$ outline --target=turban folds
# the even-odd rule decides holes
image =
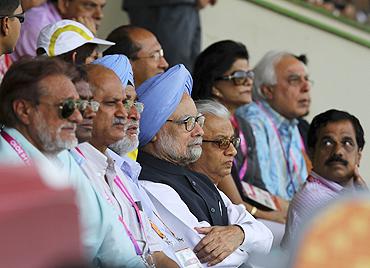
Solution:
[[[193,81],[190,72],[181,64],[174,66],[166,71],[165,73],[159,74],[147,80],[136,89],[138,98],[140,102],[144,103],[144,110],[141,115],[140,124],[139,145],[141,147],[149,143],[176,109],[180,102],[184,93],[191,95]]]
[[[97,64],[102,65],[114,71],[115,73],[120,79],[124,88],[127,86],[128,82],[130,82],[132,86],[133,85],[134,85],[133,73],[131,65],[128,58],[124,55],[118,54],[114,54],[116,55],[107,55],[94,61],[93,64]]]

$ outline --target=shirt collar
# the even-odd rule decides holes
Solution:
[[[289,120],[280,114],[276,111],[265,101],[260,101],[261,105],[262,105],[264,110],[268,113],[268,115],[274,123],[279,130],[281,127],[284,128],[294,127],[298,125],[298,120],[296,119]]]
[[[89,143],[85,142],[86,143],[82,143],[77,146],[83,154],[84,157],[86,158],[87,162],[91,162],[94,163],[94,169],[103,171],[104,175],[108,166],[107,156],[106,156]]]
[[[311,171],[310,174],[311,178],[312,177],[318,181],[325,186],[329,188],[335,192],[339,192],[343,190],[344,188],[344,187],[337,183],[328,179],[326,179],[321,176],[313,171]]]
[[[107,152],[109,156],[113,159],[118,167],[135,182],[137,181],[140,173],[141,172],[141,168],[140,164],[126,156],[122,157],[117,154],[113,151],[109,149],[108,148]]]

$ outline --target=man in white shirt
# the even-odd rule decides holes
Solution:
[[[116,215],[116,221],[121,223],[131,240],[137,254],[149,263],[153,262],[159,267],[178,267],[176,263],[168,257],[162,251],[164,248],[162,239],[154,230],[146,212],[143,208],[140,196],[137,194],[136,185],[131,181],[125,175],[115,163],[108,153],[108,146],[122,139],[124,135],[128,116],[127,111],[132,108],[133,102],[126,101],[126,95],[120,79],[113,71],[100,65],[90,65],[87,69],[89,82],[94,96],[94,100],[99,102],[100,106],[93,121],[93,128],[91,140],[87,143],[80,144],[77,148],[73,150],[73,155],[80,155],[79,159],[81,168],[89,178],[92,185],[99,195],[103,196],[114,210]]]
[[[143,102],[145,106],[140,123],[140,148],[138,160],[143,168],[139,178],[159,212],[170,228],[182,235],[204,265],[218,265],[218,267],[237,267],[245,263],[249,254],[254,252],[265,253],[269,252],[272,242],[272,234],[265,226],[254,219],[242,205],[234,205],[223,193],[218,190],[209,178],[202,174],[190,171],[185,166],[198,159],[201,153],[201,146],[203,131],[204,116],[198,113],[190,96],[192,87],[192,79],[190,74],[183,65],[176,65],[163,74],[151,78],[144,82],[137,90],[139,101]]]

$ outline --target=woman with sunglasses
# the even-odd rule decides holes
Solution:
[[[236,109],[241,106],[252,102],[252,87],[254,74],[249,65],[249,55],[246,48],[243,44],[228,40],[213,43],[201,53],[196,60],[193,73],[194,81],[192,96],[194,100],[209,99],[213,99],[224,105],[229,111],[231,115],[230,120],[235,132],[235,136],[240,139],[240,144],[237,150],[233,165],[232,176],[227,176],[219,182],[218,187],[235,203],[243,203],[251,214],[258,218],[267,220],[274,226],[273,229],[277,229],[277,236],[282,236],[284,229],[283,223],[285,223],[287,208],[286,201],[273,197],[277,204],[277,209],[272,211],[248,198],[244,192],[242,182],[246,182],[257,187],[266,190],[261,177],[255,146],[255,141],[252,130],[248,122],[234,114]]]

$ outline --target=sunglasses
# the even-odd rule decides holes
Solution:
[[[217,144],[220,149],[225,150],[229,148],[230,144],[233,144],[234,148],[238,148],[240,144],[240,138],[238,137],[232,137],[230,138],[224,138],[216,140],[204,140],[201,142],[209,142]]]
[[[167,122],[171,122],[179,125],[184,124],[187,131],[190,132],[195,128],[195,124],[198,123],[200,127],[203,127],[204,125],[205,119],[204,115],[200,114],[199,113],[196,117],[192,116],[189,116],[184,119],[180,120],[166,120]]]
[[[7,18],[5,17],[12,18],[17,18],[21,24],[22,23],[23,23],[25,19],[24,12],[23,13],[11,15],[0,15],[0,19]]]
[[[244,85],[247,81],[249,79],[253,80],[254,78],[254,72],[251,70],[247,71],[236,71],[234,72],[230,75],[223,76],[216,78],[216,81],[221,81],[219,80],[228,81],[233,81],[234,85]]]

